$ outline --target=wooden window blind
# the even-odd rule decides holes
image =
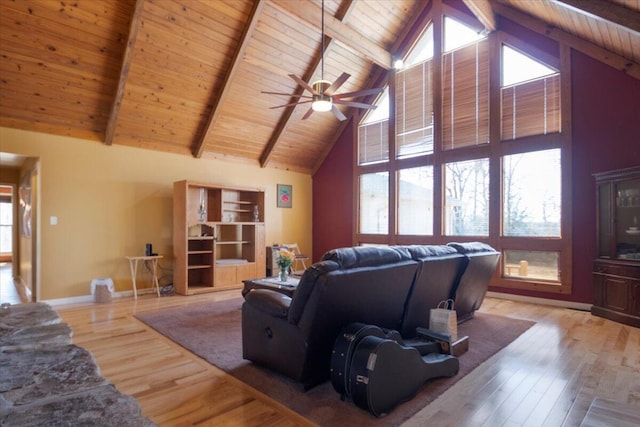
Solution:
[[[485,39],[442,55],[442,90],[443,150],[447,150],[489,143],[489,40]]]
[[[358,129],[358,164],[362,165],[389,160],[389,125],[388,120],[385,120],[364,125],[360,125]]]
[[[560,97],[560,74],[555,75],[502,88],[501,93],[501,105],[502,109],[501,126],[501,140],[511,140],[527,136],[561,132]]]
[[[433,103],[433,62],[429,60],[417,64],[396,74],[396,154],[397,158],[409,157],[433,152],[433,128],[434,124]]]

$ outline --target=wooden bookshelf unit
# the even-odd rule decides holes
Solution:
[[[173,238],[175,265],[174,272],[174,288],[177,293],[185,295],[239,288],[243,287],[243,280],[265,275],[264,198],[264,190],[258,189],[224,187],[216,185],[184,180],[174,183],[174,227]]]

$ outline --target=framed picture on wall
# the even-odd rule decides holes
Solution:
[[[277,207],[284,208],[292,208],[292,185],[277,184]]]

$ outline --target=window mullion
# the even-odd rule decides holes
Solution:
[[[388,244],[395,244],[396,240],[397,230],[396,212],[398,203],[396,194],[397,190],[397,156],[396,137],[397,133],[396,120],[396,94],[398,73],[394,70],[391,70],[389,80],[389,123],[388,130],[389,152],[389,160],[388,165],[389,169],[388,206],[388,234],[387,238]]]

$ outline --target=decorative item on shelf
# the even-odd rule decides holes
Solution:
[[[295,259],[295,254],[284,247],[278,250],[276,258],[276,262],[279,268],[279,280],[282,282],[287,282],[290,267]]]
[[[200,221],[205,223],[206,219],[206,214],[207,214],[205,198],[205,189],[201,187],[200,192],[200,200],[198,209],[198,213],[200,216]]]
[[[260,214],[258,205],[254,205],[253,212],[253,216],[254,222],[259,222],[259,220]]]

